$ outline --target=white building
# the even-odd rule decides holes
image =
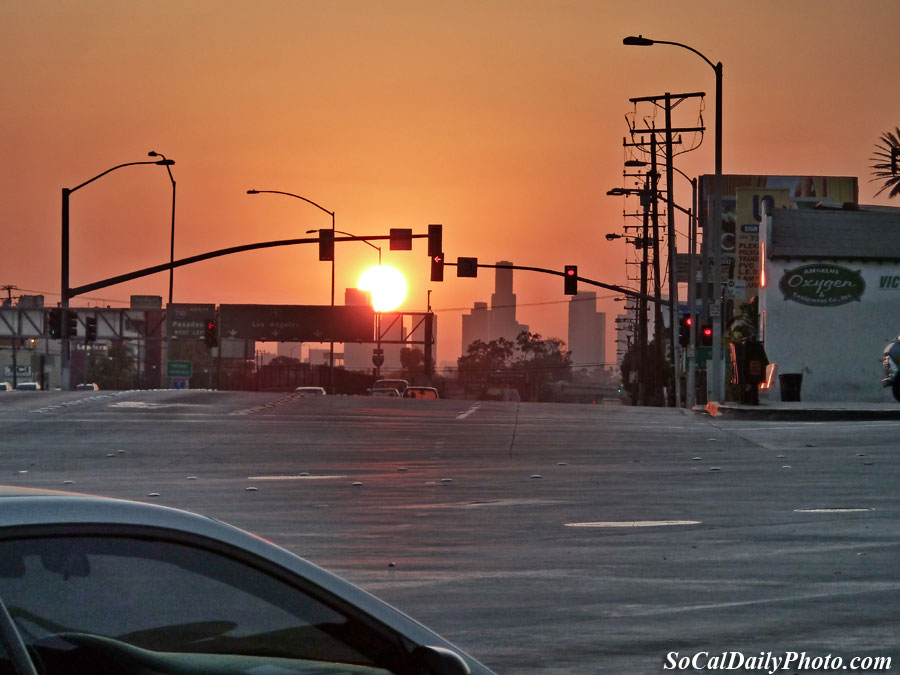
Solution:
[[[881,207],[854,207],[848,210],[833,206],[813,209],[766,209],[760,234],[760,245],[763,274],[759,291],[760,332],[769,362],[775,364],[774,388],[768,396],[773,400],[780,400],[779,374],[802,374],[801,399],[807,401],[883,402],[893,400],[889,390],[880,386],[883,347],[900,333],[900,209]]]

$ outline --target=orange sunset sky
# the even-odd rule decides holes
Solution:
[[[153,149],[177,161],[176,258],[251,242],[302,237],[306,229],[330,227],[330,216],[301,201],[273,195],[246,196],[247,188],[296,192],[336,212],[336,228],[360,235],[386,234],[390,227],[410,227],[423,234],[428,223],[442,223],[447,260],[462,256],[558,269],[577,263],[580,276],[626,285],[626,246],[603,235],[622,231],[625,200],[605,194],[621,184],[629,97],[705,91],[706,138],[698,150],[678,156],[675,165],[690,176],[713,172],[714,75],[708,64],[686,50],[669,46],[625,47],[621,38],[632,34],[685,43],[724,65],[724,173],[839,175],[860,177],[860,202],[891,204],[870,180],[869,159],[880,135],[900,125],[900,4],[897,0],[615,1],[490,0],[442,2],[426,0],[6,0],[0,4],[0,137],[3,141],[0,168],[0,283],[60,300],[60,193],[119,163],[146,160]],[[137,166],[117,171],[71,195],[71,284],[75,286],[168,261],[172,187],[163,166]],[[318,261],[316,246],[297,246],[227,257],[175,270],[175,302],[329,304],[330,265]],[[449,267],[443,283],[431,283],[424,240],[410,252],[384,252],[384,261],[406,273],[411,292],[402,309],[424,310],[428,288],[439,319],[439,361],[459,356],[461,316],[476,301],[490,301],[494,272],[483,269],[477,279],[458,279]],[[566,338],[567,303],[561,278],[517,271],[518,320],[545,336]],[[169,295],[167,273],[77,297],[72,305],[125,306],[131,294]],[[361,242],[337,245],[337,302],[377,255]],[[609,327],[607,360],[614,360],[614,294],[596,288]],[[686,126],[699,123],[698,104],[685,102],[678,110]],[[680,181],[676,198],[687,205],[686,181]]]

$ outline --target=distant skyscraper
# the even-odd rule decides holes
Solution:
[[[490,311],[486,302],[476,302],[470,313],[462,316],[462,353],[464,356],[467,352],[468,345],[478,340],[489,341],[490,327]]]
[[[495,290],[491,297],[491,309],[483,302],[476,302],[469,315],[462,315],[462,354],[466,355],[468,345],[477,340],[488,342],[501,337],[513,342],[519,333],[528,330],[528,326],[517,322],[516,317],[516,296],[513,292],[513,270],[509,268],[496,268],[495,273]],[[513,265],[507,261],[498,261],[496,265]]]
[[[593,367],[599,366],[605,362],[605,344],[606,314],[596,310],[596,292],[581,292],[572,297],[569,305],[568,348],[571,352],[571,357],[572,366],[576,368]]]

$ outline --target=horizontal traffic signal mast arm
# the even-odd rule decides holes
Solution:
[[[172,269],[222,256],[259,249],[302,244],[317,244],[320,240],[316,237],[295,239],[270,241],[232,247],[201,254],[139,270],[103,280],[80,286],[67,289],[66,298],[71,298],[79,295]],[[374,236],[353,236],[335,237],[335,241],[356,241],[389,240],[391,235],[376,235]],[[427,238],[428,234],[411,234],[412,238]]]
[[[669,306],[670,302],[665,299],[643,294],[626,288],[578,276],[577,281],[585,284],[604,288],[625,295],[632,297],[645,299],[650,302],[657,302],[664,306]],[[565,277],[565,272],[561,271],[538,267],[507,264],[489,264],[477,263],[478,268],[510,269],[515,270],[531,271],[563,277]],[[457,263],[445,261],[445,266],[456,266]]]

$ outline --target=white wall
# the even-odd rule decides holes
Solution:
[[[880,387],[883,348],[900,333],[900,288],[882,287],[882,278],[900,277],[900,264],[837,260],[765,260],[766,287],[760,290],[760,313],[766,352],[770,362],[777,364],[777,373],[803,373],[801,396],[802,401],[884,402],[893,401],[890,390]],[[787,270],[819,262],[860,272],[866,286],[860,298],[837,306],[808,306],[784,297],[778,285]],[[769,400],[780,401],[780,392],[776,376],[775,387],[768,395]]]

